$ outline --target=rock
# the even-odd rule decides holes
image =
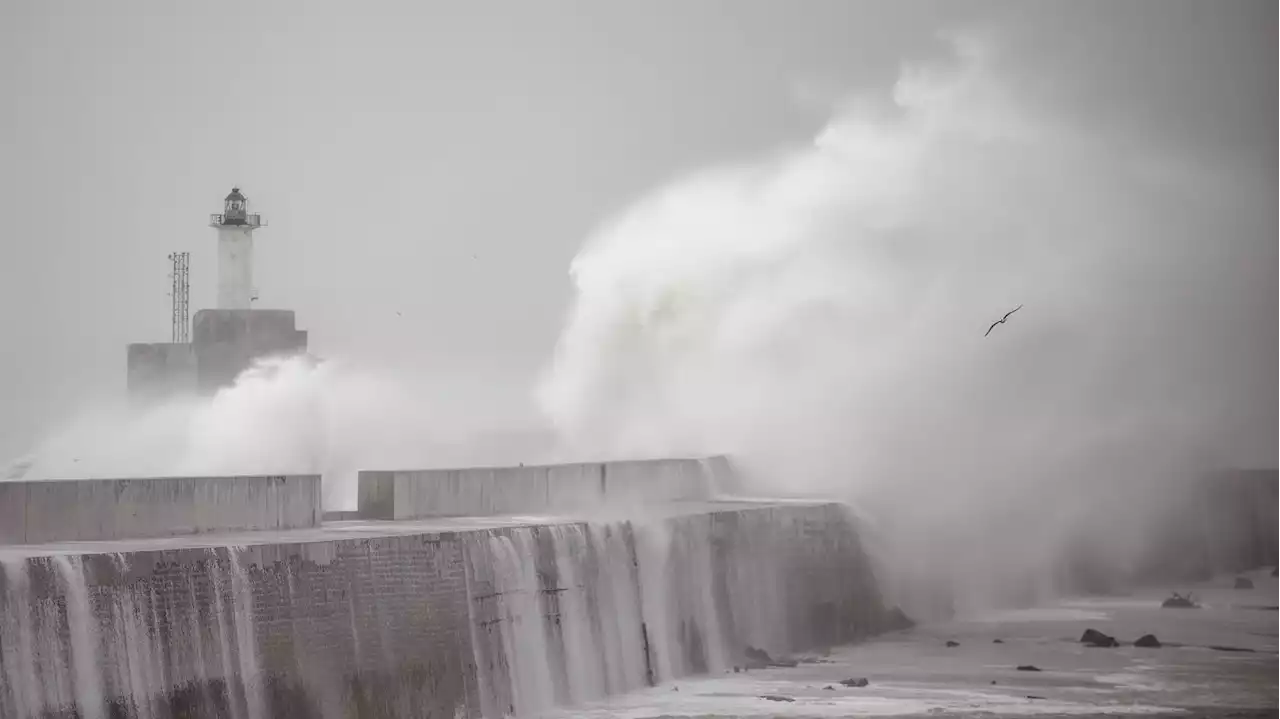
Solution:
[[[992,685],[996,685],[997,684],[996,680],[991,680],[990,684]]]
[[[836,689],[832,686],[828,685],[824,687],[824,690],[833,691]]]
[[[1030,700],[1044,700],[1047,698],[1046,697],[1035,695],[1026,695],[1026,698]]]
[[[865,678],[851,678],[838,682],[843,686],[853,688],[859,688],[869,686],[869,680]]]
[[[778,695],[762,695],[760,698],[771,701],[780,702],[794,702],[795,700],[790,697]]]
[[[1119,646],[1118,641],[1112,637],[1092,628],[1088,628],[1081,637],[1080,642],[1089,646],[1094,647],[1110,648]]]
[[[771,662],[767,665],[770,667],[779,668],[794,668],[799,665],[797,661],[790,659],[784,659]]]
[[[1191,594],[1183,596],[1175,592],[1171,596],[1162,602],[1162,608],[1198,608],[1198,605],[1195,603]]]
[[[736,666],[733,667],[733,672],[736,673],[740,673],[742,667]]]
[[[998,639],[994,639],[992,643],[995,644],[1002,644],[1005,642],[1001,639],[997,638]]]
[[[1019,665],[1015,668],[1019,671],[1039,672],[1043,670],[1033,665]]]
[[[1236,577],[1234,584],[1234,589],[1241,590],[1254,589],[1254,583],[1249,579],[1245,577]]]
[[[883,620],[885,631],[892,631],[909,629],[915,627],[915,622],[906,615],[900,607],[896,606],[886,612]]]
[[[1152,634],[1146,634],[1135,641],[1134,646],[1144,648],[1160,648],[1162,645],[1156,636]]]
[[[1227,652],[1233,652],[1254,653],[1255,649],[1241,647],[1218,645],[1211,645],[1209,648],[1216,651]]]
[[[948,640],[945,645],[949,648],[952,648],[960,646],[958,642],[952,640]]]
[[[748,645],[745,650],[746,662],[746,668],[751,669],[760,669],[767,668],[773,661],[769,654],[765,651]]]

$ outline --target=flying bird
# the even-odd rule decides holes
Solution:
[[[1014,313],[1024,306],[1020,304],[1020,305],[1007,313],[999,320],[991,324],[984,336],[988,336],[995,326],[1005,323],[1008,318]]]

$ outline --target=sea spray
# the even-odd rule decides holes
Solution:
[[[1127,531],[1161,496],[1149,487],[1121,520],[1091,528],[1089,507],[1062,513],[1061,487],[1103,505],[1110,485],[1143,479],[1155,487],[1171,472],[1212,458],[1274,461],[1275,412],[1257,399],[1275,382],[1274,356],[1254,329],[1274,326],[1274,230],[1267,184],[1230,174],[1170,148],[1100,137],[1038,105],[998,47],[957,34],[954,61],[907,67],[889,91],[844,104],[814,138],[725,167],[700,169],[642,198],[586,240],[570,267],[575,296],[538,397],[568,446],[621,455],[730,452],[762,492],[857,497],[884,522],[883,554],[911,576],[892,578],[895,592],[921,587],[940,604],[998,602],[1024,593],[1025,575],[1055,564],[1073,538],[1087,532],[1121,555]],[[986,337],[989,323],[1020,303],[1025,308]],[[1010,517],[1025,521],[1019,542],[1008,543]],[[1189,317],[1213,336],[1187,331]]]
[[[526,462],[546,453],[548,442],[536,419],[522,416],[526,411],[490,408],[476,397],[488,391],[478,387],[460,399],[456,387],[467,380],[453,375],[445,382],[336,359],[317,362],[307,357],[263,357],[233,384],[208,397],[175,396],[157,404],[81,407],[73,420],[42,437],[13,467],[29,479],[52,478],[282,474],[323,474],[325,509],[356,509],[356,471],[363,467]],[[1,476],[8,458],[0,457]]]

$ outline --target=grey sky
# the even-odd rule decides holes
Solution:
[[[257,268],[263,306],[294,308],[316,351],[417,366],[421,372],[491,383],[495,398],[518,398],[551,353],[570,295],[566,266],[593,227],[644,191],[688,169],[757,153],[809,137],[828,117],[812,97],[888,85],[902,63],[946,51],[935,32],[955,25],[988,28],[1005,36],[1034,98],[1090,131],[1227,167],[1276,195],[1275,3],[1230,1],[1192,3],[1173,0],[1044,3],[788,2],[484,2],[102,3],[16,1],[0,5],[1,189],[5,259],[1,264],[0,454],[10,454],[89,396],[123,391],[125,343],[168,339],[167,252],[191,250],[194,309],[213,304],[214,232],[203,225],[231,184],[239,184],[272,225],[259,235]],[[1274,315],[1252,351],[1276,351]]]

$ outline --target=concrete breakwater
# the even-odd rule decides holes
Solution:
[[[751,645],[777,655],[854,640],[877,630],[885,614],[854,519],[838,504],[798,502],[779,504],[728,501],[671,503],[638,520],[596,521],[497,517],[409,522],[339,522],[308,530],[209,538],[200,545],[166,540],[0,548],[0,717],[30,717],[231,717],[235,719],[523,715],[698,673],[731,671]]]

